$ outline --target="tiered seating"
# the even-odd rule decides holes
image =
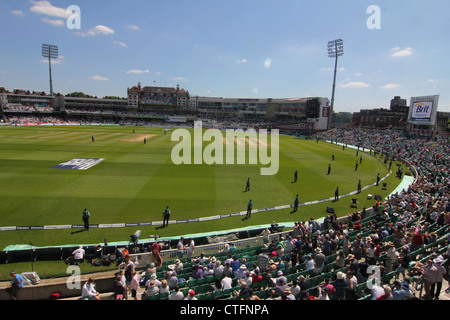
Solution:
[[[417,265],[424,264],[433,255],[439,254],[446,255],[448,235],[450,228],[450,219],[447,215],[443,224],[430,218],[430,208],[438,201],[448,202],[445,192],[439,191],[450,182],[446,168],[446,158],[448,161],[448,146],[443,139],[439,140],[437,149],[428,145],[426,151],[417,153],[417,144],[427,142],[427,139],[410,139],[397,132],[383,131],[367,132],[357,130],[357,132],[343,132],[342,137],[349,141],[353,141],[364,135],[371,144],[366,146],[375,150],[379,153],[388,153],[402,158],[415,166],[419,174],[413,185],[399,194],[393,195],[387,202],[395,208],[395,213],[373,215],[359,220],[361,228],[355,229],[346,225],[350,244],[359,236],[362,240],[372,236],[383,227],[398,226],[400,222],[405,233],[401,243],[397,243],[397,253],[400,245],[410,249],[411,264],[406,274],[412,282],[417,280],[416,271]],[[326,278],[333,282],[339,272],[348,273],[350,261],[347,257],[343,268],[335,263],[338,255],[337,250],[326,257],[326,263],[321,274],[315,274],[313,270],[306,270],[306,262],[282,269],[283,275],[287,280],[287,284],[291,285],[293,280],[301,276],[307,279],[308,285],[308,295],[317,296],[319,290]],[[191,264],[187,263],[185,267],[186,273],[181,276],[185,281],[180,285],[185,294],[191,289],[195,291],[198,299],[246,299],[234,296],[232,292],[240,290],[240,285],[237,279],[233,279],[233,288],[219,293],[213,292],[211,286],[216,277],[211,277],[195,280],[190,280]],[[383,266],[386,258],[389,242],[395,242],[394,234],[390,234],[378,240],[380,248],[380,254],[371,262],[380,267],[379,279],[382,285],[389,284],[399,276],[395,268],[399,262],[395,262],[393,271],[386,272]],[[421,246],[411,251],[409,233],[415,233],[418,226],[424,235],[436,233],[438,238],[434,241]],[[357,300],[372,299],[371,288],[361,274],[357,274],[358,284],[354,291]],[[250,286],[254,295],[262,299],[266,299],[273,288],[269,279]],[[244,250],[239,250],[233,254],[241,261],[245,257],[249,266],[257,259],[257,251],[260,247],[251,247]],[[216,257],[223,261],[226,257],[217,252]],[[272,278],[277,278],[277,270],[271,272]],[[325,134],[334,135],[340,131],[331,131]],[[344,243],[344,239],[340,239],[338,250]],[[321,230],[322,234],[327,234],[330,230]],[[318,234],[314,233],[308,236],[312,239]],[[424,209],[426,205],[428,209],[426,214]],[[360,145],[360,141],[352,144]],[[385,139],[392,136],[394,139]],[[310,256],[315,257],[314,253]]]

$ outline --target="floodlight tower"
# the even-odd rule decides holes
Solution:
[[[50,89],[50,95],[53,96],[52,78],[51,67],[51,59],[57,59],[58,57],[58,48],[56,45],[44,44],[42,46],[42,56],[46,58],[48,58],[49,65],[49,69]]]
[[[338,58],[338,57],[343,55],[344,54],[343,45],[343,40],[341,39],[335,39],[337,40],[332,40],[328,42],[327,47],[328,53],[328,57],[333,58],[335,58],[335,62],[334,75],[332,91],[331,103],[329,113],[329,127],[331,123],[331,122],[334,104],[335,87],[336,77]]]

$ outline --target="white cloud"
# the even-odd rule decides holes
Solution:
[[[128,74],[136,74],[149,73],[149,70],[148,69],[146,70],[132,69],[125,72]]]
[[[44,1],[31,1],[34,5],[30,7],[30,11],[34,12],[35,13],[42,14],[54,17],[63,18],[67,18],[72,14],[69,12],[67,12],[65,8],[61,8],[54,6],[48,1],[42,0]]]
[[[58,58],[56,59],[52,59],[51,61],[52,65],[59,65],[63,64],[65,57],[63,56],[58,56]],[[44,63],[48,64],[48,59],[42,59],[41,62]]]
[[[88,31],[87,34],[91,36],[95,36],[99,34],[110,35],[110,34],[114,34],[114,30],[106,26],[102,25],[98,25]]]
[[[109,79],[110,78],[99,76],[100,75],[95,75],[89,78],[91,80],[104,81],[108,81]]]
[[[77,34],[83,36],[96,36],[101,34],[106,35],[110,35],[115,33],[116,32],[112,29],[106,26],[102,25],[98,25],[93,28],[92,28],[87,32],[74,32]]]
[[[355,76],[362,76],[364,74],[362,73],[356,73]]]
[[[0,74],[5,74],[8,73],[4,70],[0,70]]]
[[[127,45],[123,42],[119,41],[115,41],[112,43],[119,45],[123,47],[127,47]]]
[[[346,88],[364,88],[369,87],[369,84],[368,84],[364,82],[349,82],[349,83],[341,85],[341,87]]]
[[[437,82],[447,81],[445,80],[447,79],[428,79],[428,82],[432,83]]]
[[[401,49],[400,47],[396,47],[391,49],[391,56],[394,57],[404,57],[412,55],[414,49],[410,47],[408,47]]]
[[[54,26],[59,26],[57,27],[63,26],[65,25],[64,21],[59,19],[54,19],[42,18],[41,21],[46,22],[44,23],[50,24]]]
[[[128,25],[127,28],[131,30],[140,30],[140,27],[136,25]]]
[[[21,10],[13,10],[11,11],[14,15],[21,16],[25,16],[25,13]]]
[[[173,80],[182,81],[189,81],[189,80],[183,77],[174,77]]]
[[[247,61],[247,59],[239,59],[241,60],[236,60],[237,63],[246,63]]]
[[[331,71],[334,70],[330,67],[326,68],[328,67],[323,67],[319,70],[324,71]],[[343,71],[347,70],[343,67],[341,67],[337,69],[339,70],[337,71]]]
[[[395,84],[391,83],[392,84],[387,84],[381,87],[383,89],[392,89],[400,87],[400,85],[399,84]]]
[[[270,68],[272,61],[270,58],[267,58],[264,63],[264,67],[268,69],[269,68]]]

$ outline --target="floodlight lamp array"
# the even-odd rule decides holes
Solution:
[[[51,58],[55,59],[58,58],[58,48],[56,45],[44,44],[42,46],[42,56],[46,58]]]

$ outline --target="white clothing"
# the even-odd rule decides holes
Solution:
[[[96,297],[97,293],[96,295],[97,291],[95,289],[94,285],[87,282],[83,285],[81,298],[84,299],[88,299]]]

